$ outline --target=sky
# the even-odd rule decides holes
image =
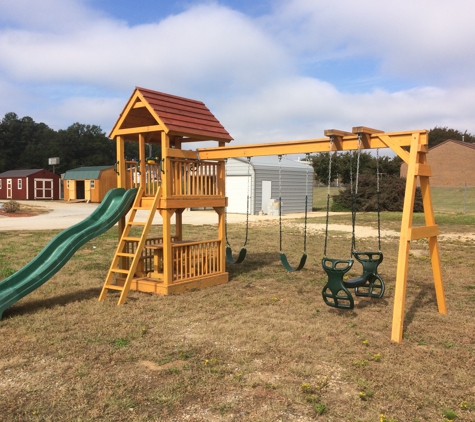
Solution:
[[[325,129],[351,130],[352,126],[367,126],[388,132],[447,127],[475,134],[475,0],[358,0],[130,0],[0,0],[0,118],[12,111],[20,117],[28,116],[57,130],[66,128],[75,122],[98,125],[108,134],[136,86],[202,101],[235,139],[236,144],[319,138]]]

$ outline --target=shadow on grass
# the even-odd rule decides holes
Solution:
[[[404,331],[411,325],[418,310],[428,307],[434,307],[434,303],[437,308],[437,302],[436,298],[434,285],[425,284],[421,286],[419,293],[415,297],[405,315],[404,324]]]
[[[34,313],[44,308],[48,309],[60,305],[65,305],[72,302],[88,300],[94,298],[98,298],[102,288],[89,288],[91,289],[82,290],[44,299],[25,302],[21,302],[5,310],[2,319],[14,317],[20,315],[26,315]]]
[[[266,267],[280,265],[280,256],[278,252],[253,253],[248,251],[246,257],[242,263],[238,264],[231,264],[227,263],[227,269],[230,276],[230,280],[244,273],[247,273],[259,270]],[[236,257],[239,251],[237,249],[234,254]]]

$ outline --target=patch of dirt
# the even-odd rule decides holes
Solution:
[[[12,213],[8,213],[3,210],[3,203],[0,202],[0,217],[4,216],[5,217],[32,217],[40,214],[44,214],[48,213],[52,210],[45,207],[33,205],[26,205],[22,204],[19,211]]]
[[[21,212],[9,213],[4,212],[6,211],[0,210],[0,211],[0,216],[11,217],[31,217],[36,215],[38,214],[32,213]]]

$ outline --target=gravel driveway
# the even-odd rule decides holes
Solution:
[[[40,206],[50,210],[50,212],[29,217],[14,217],[0,216],[0,231],[15,230],[38,230],[65,229],[83,220],[95,210],[99,204],[82,202],[78,203],[59,201],[16,201],[22,204]],[[213,210],[205,211],[190,211],[186,210],[183,214],[183,224],[202,225],[217,224],[218,220],[217,215]],[[251,215],[248,219],[252,222],[256,222],[270,220],[275,220],[277,225],[278,216],[260,215]],[[228,223],[237,223],[246,221],[246,214],[228,214],[227,219]],[[138,221],[147,219],[147,211],[139,211],[137,217]],[[289,214],[283,217],[284,219],[304,217],[302,212],[298,214]],[[157,213],[154,220],[154,224],[162,224],[162,217]],[[313,216],[320,216],[324,213],[309,213]]]

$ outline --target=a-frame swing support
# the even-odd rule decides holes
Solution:
[[[197,150],[197,156],[201,159],[218,159],[308,153],[329,152],[331,144],[333,151],[349,151],[358,149],[358,140],[361,136],[361,149],[391,148],[408,166],[408,170],[401,227],[396,280],[391,340],[401,343],[403,335],[404,314],[410,246],[411,241],[424,238],[428,239],[430,255],[437,301],[438,311],[443,314],[447,314],[442,277],[438,241],[439,229],[435,222],[429,179],[431,172],[426,155],[428,151],[428,132],[424,130],[385,133],[381,131],[360,126],[352,128],[352,133],[333,129],[325,131],[325,138],[262,144],[240,145],[232,145],[213,148],[202,148]],[[419,227],[412,226],[417,178],[419,178],[424,208],[425,226]]]

